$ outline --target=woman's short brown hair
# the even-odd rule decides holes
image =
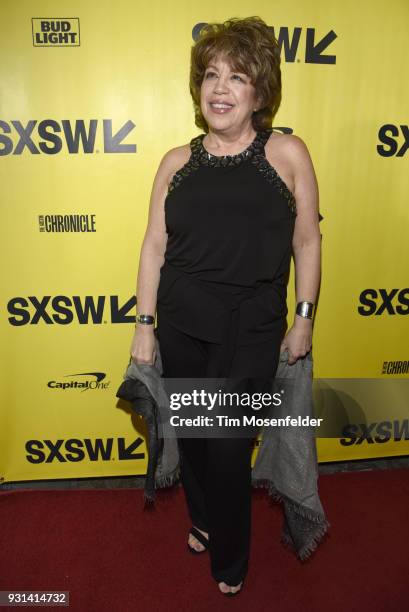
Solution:
[[[202,26],[197,40],[191,50],[190,80],[189,85],[194,104],[195,124],[206,132],[210,131],[201,110],[200,103],[200,90],[206,68],[211,61],[217,57],[224,58],[230,65],[233,70],[243,73],[249,76],[255,89],[255,93],[259,100],[259,109],[252,116],[253,127],[257,132],[271,127],[273,118],[277,112],[281,102],[281,88],[280,51],[278,43],[274,36],[273,29],[257,16],[252,16],[244,19],[232,18],[222,23],[210,23]]]

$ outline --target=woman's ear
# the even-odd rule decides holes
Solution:
[[[254,112],[256,112],[262,108],[262,99],[261,101],[260,97],[257,97],[254,104],[253,108]]]

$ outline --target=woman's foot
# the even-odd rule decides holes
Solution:
[[[219,588],[222,593],[225,594],[235,594],[240,591],[243,583],[243,581],[236,586],[230,586],[223,582],[218,583]]]
[[[190,532],[189,534],[188,545],[198,552],[201,552],[205,550],[205,549],[204,545],[199,542]],[[201,533],[208,539],[208,533],[197,528],[197,527],[195,528]]]

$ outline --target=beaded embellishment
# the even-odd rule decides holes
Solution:
[[[272,131],[272,127],[260,133],[262,141],[261,153],[259,150],[252,158],[252,162],[262,174],[268,182],[274,185],[287,201],[290,211],[296,216],[297,214],[295,197],[281,178],[274,167],[269,162],[265,156],[264,146],[268,139]]]
[[[243,151],[235,155],[216,156],[207,152],[203,145],[203,140],[206,134],[201,134],[195,137],[190,141],[191,155],[186,164],[174,174],[168,188],[168,194],[181,184],[182,180],[203,165],[211,167],[219,167],[236,166],[240,165],[243,161],[250,160],[261,173],[267,181],[274,185],[277,189],[285,198],[292,213],[296,216],[296,201],[294,196],[277,172],[270,164],[266,158],[264,147],[273,129],[271,128],[258,132],[252,143]]]

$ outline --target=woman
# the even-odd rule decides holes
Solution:
[[[138,316],[130,354],[137,363],[154,363],[154,317],[157,312],[157,329],[165,377],[274,377],[281,351],[288,348],[290,364],[307,354],[312,345],[312,313],[319,285],[320,269],[320,235],[318,223],[318,188],[312,163],[306,145],[298,136],[273,132],[271,123],[281,101],[281,80],[279,47],[271,29],[258,16],[203,26],[191,54],[190,90],[194,104],[196,125],[205,131],[187,144],[170,150],[162,159],[153,184],[148,223],[141,251],[137,284]],[[212,439],[180,438],[181,475],[192,525],[187,545],[192,552],[210,551],[211,571],[221,592],[230,596],[240,592],[248,567],[250,539],[251,469],[251,440],[246,438]],[[292,252],[295,260],[297,308],[292,326],[286,334],[286,288]]]

